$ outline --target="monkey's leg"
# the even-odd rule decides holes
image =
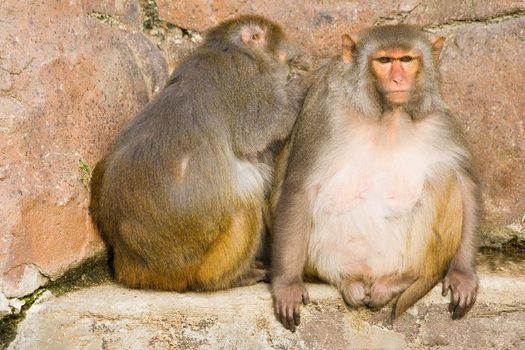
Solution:
[[[391,316],[392,320],[398,317],[405,311],[428,293],[442,278],[450,261],[457,251],[462,233],[463,211],[463,201],[456,177],[451,175],[444,184],[437,183],[433,184],[428,184],[428,193],[434,206],[432,222],[431,227],[425,228],[432,232],[425,251],[422,255],[423,259],[419,263],[419,278],[412,284],[401,294],[394,307]],[[418,229],[415,229],[415,234],[419,234]]]
[[[477,250],[477,219],[480,199],[476,184],[471,180],[463,176],[460,182],[460,186],[463,202],[463,229],[459,246],[450,264],[446,275],[443,281],[443,288],[442,292],[443,296],[447,295],[449,288],[451,292],[451,298],[449,306],[449,311],[453,319],[461,318],[471,309],[475,302],[477,294],[479,283],[475,268],[475,254]]]
[[[174,274],[166,272],[158,272],[144,264],[129,258],[123,258],[122,256],[127,254],[117,247],[114,251],[114,267],[117,281],[132,288],[153,289],[168,290],[172,291],[183,292],[188,289],[188,277],[180,274],[176,276]]]
[[[350,306],[356,308],[368,304],[370,300],[370,290],[365,285],[363,281],[351,278],[347,278],[342,281],[339,288],[342,294],[344,301]]]
[[[367,306],[374,309],[378,309],[385,305],[402,292],[406,289],[414,282],[414,278],[410,276],[406,275],[391,275],[387,276],[383,276],[374,281],[370,289],[370,300],[367,304]]]
[[[255,283],[265,278],[266,274],[260,269],[252,265],[256,253],[261,242],[260,235],[262,231],[262,210],[256,205],[251,205],[253,206],[238,210],[232,215],[230,227],[225,232],[221,232],[218,238],[203,257],[193,277],[196,284],[200,289],[207,290],[213,290],[241,286]]]
[[[113,262],[116,278],[118,282],[133,288],[140,288],[169,290],[181,292],[188,290],[189,279],[191,275],[191,266],[169,266],[165,259],[161,259],[161,257],[148,257],[148,253],[155,255],[155,250],[151,249],[139,249],[136,245],[140,245],[143,242],[139,240],[129,240],[125,241],[122,237],[148,237],[147,232],[141,224],[136,222],[127,221],[120,224],[120,234],[113,237],[113,251],[114,253]],[[157,263],[147,263],[152,261]]]
[[[238,278],[238,279],[232,282],[231,287],[239,287],[243,286],[252,285],[263,281],[268,282],[269,278],[269,274],[267,270],[263,268],[262,263],[256,261],[251,264],[249,270]]]

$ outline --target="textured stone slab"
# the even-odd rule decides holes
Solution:
[[[26,295],[84,259],[101,251],[104,247],[87,214],[89,194],[86,188],[87,175],[79,159],[94,165],[123,125],[165,84],[168,74],[199,42],[200,35],[185,29],[201,32],[225,19],[244,13],[258,13],[281,23],[315,63],[340,51],[340,34],[355,33],[369,25],[404,22],[422,24],[433,32],[449,37],[443,52],[442,72],[444,97],[465,128],[481,171],[487,215],[484,244],[497,247],[510,241],[525,242],[525,90],[525,4],[522,0],[438,1],[397,0],[351,1],[339,0],[317,1],[164,0],[72,1],[26,1],[0,0],[0,145],[0,291],[10,298]]]
[[[156,292],[131,290],[112,284],[90,288],[34,304],[19,327],[18,335],[9,349],[193,349],[341,349],[368,348],[395,349],[435,347],[439,349],[491,349],[495,348],[518,349],[525,347],[525,276],[513,278],[482,275],[478,303],[464,320],[452,321],[446,311],[446,300],[437,288],[399,319],[392,330],[382,324],[389,311],[372,312],[365,310],[350,311],[343,303],[337,291],[330,287],[317,284],[308,286],[312,303],[302,308],[302,322],[296,333],[287,332],[274,318],[268,285],[264,284],[209,294]]]

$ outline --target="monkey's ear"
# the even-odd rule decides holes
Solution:
[[[345,64],[347,64],[351,62],[354,52],[355,54],[356,48],[356,44],[354,40],[347,34],[343,34],[341,38],[342,38],[342,59]]]
[[[278,49],[276,52],[276,54],[278,61],[283,63],[288,61],[289,57],[286,51],[284,50]]]
[[[434,38],[431,42],[432,54],[435,65],[439,62],[442,49],[444,45],[446,39],[447,38],[439,36],[441,37]]]
[[[265,31],[259,25],[253,24],[242,26],[241,31],[241,40],[243,44],[254,47],[261,47],[265,39]]]
[[[284,63],[294,59],[295,58],[299,55],[299,51],[297,47],[286,40],[282,39],[275,50],[275,55],[279,62]]]

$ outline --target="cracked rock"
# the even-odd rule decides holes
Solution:
[[[25,303],[25,301],[15,298],[9,300],[9,305],[12,309],[14,311],[12,312],[16,314],[20,313],[20,312],[22,308]]]
[[[30,294],[38,288],[43,285],[47,283],[49,279],[43,275],[37,267],[31,264],[20,267],[21,275],[18,280],[18,283],[13,284],[9,284],[4,287],[4,293],[9,297],[13,298],[17,298],[25,296]]]
[[[9,303],[9,301],[4,294],[0,292],[0,318],[1,318],[12,313]]]

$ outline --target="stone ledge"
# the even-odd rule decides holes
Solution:
[[[464,320],[452,321],[446,311],[447,299],[440,296],[440,285],[397,321],[392,330],[383,326],[383,321],[388,314],[388,308],[375,313],[365,310],[350,310],[345,306],[336,290],[326,285],[316,284],[307,285],[312,303],[302,308],[302,323],[295,334],[285,330],[274,317],[268,285],[263,284],[214,293],[176,293],[132,290],[113,284],[107,284],[37,301],[27,313],[26,318],[19,326],[18,334],[10,349],[199,349],[321,349],[390,348],[395,349],[436,347],[440,349],[487,348],[525,349],[525,276],[511,277],[483,274],[481,278],[481,288],[477,303]]]

